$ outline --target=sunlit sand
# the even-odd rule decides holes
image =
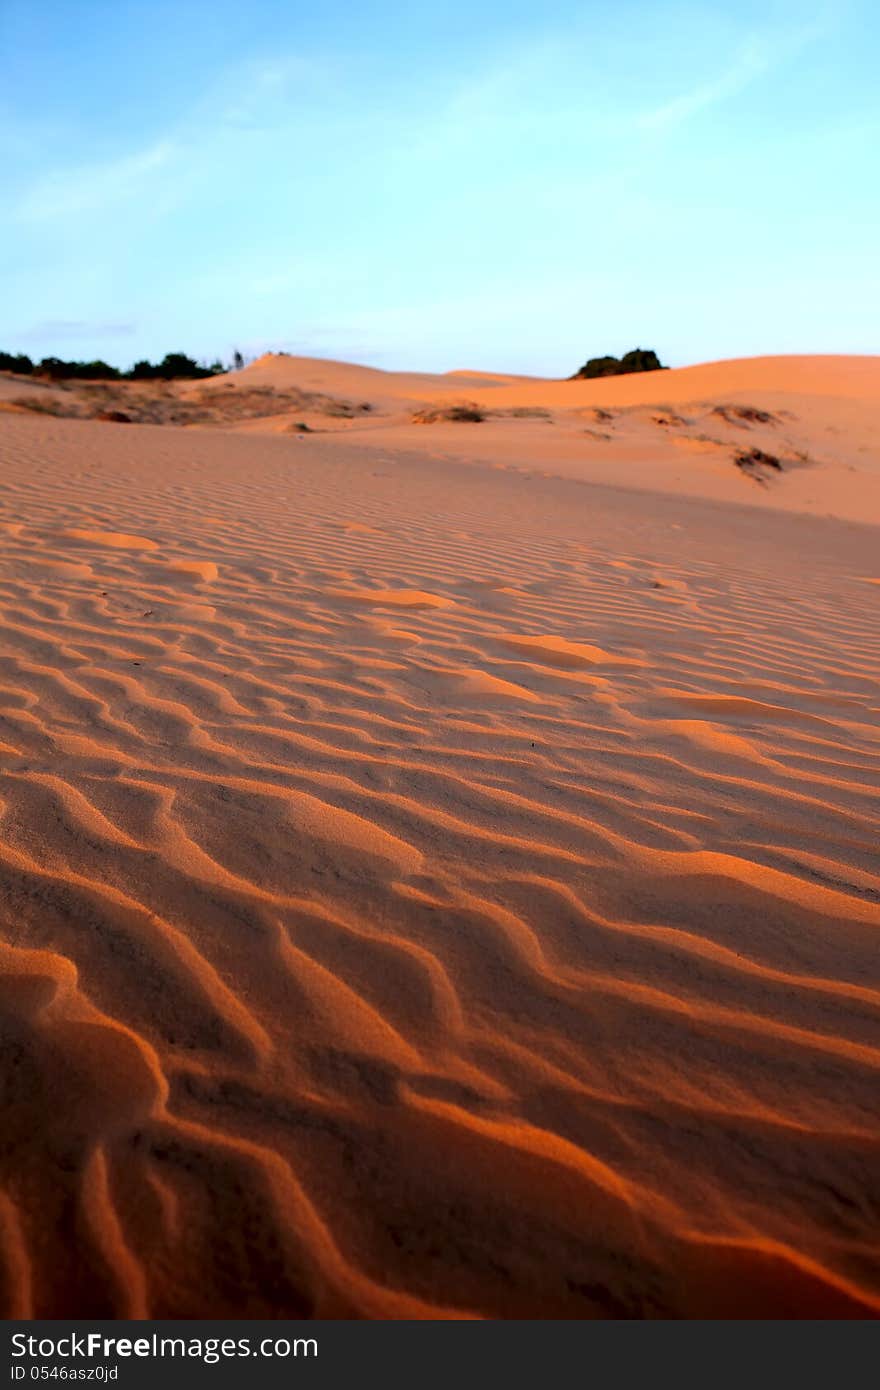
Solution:
[[[0,377],[0,860],[0,1015],[8,1081],[0,1162],[0,1281],[7,1316],[551,1317],[876,1316],[880,1309],[877,1196],[880,993],[878,989],[880,358],[760,358],[588,383],[463,373],[429,377],[270,354],[235,376],[173,388],[203,413],[188,426],[94,421],[98,398]],[[476,406],[481,421],[413,422],[420,408]],[[270,390],[237,417],[232,393]],[[131,387],[122,412],[159,408]]]

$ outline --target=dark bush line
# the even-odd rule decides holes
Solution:
[[[139,360],[127,371],[122,371],[99,359],[89,362],[64,360],[56,357],[45,357],[35,364],[27,354],[0,353],[0,370],[22,375],[31,375],[52,380],[78,379],[93,380],[161,380],[206,378],[239,369],[245,364],[242,356],[237,350],[230,368],[218,360],[208,364],[200,363],[182,352],[168,353],[161,362],[154,364],[145,359]],[[570,379],[597,378],[639,372],[666,370],[654,351],[635,348],[619,359],[610,355],[589,359]]]
[[[589,379],[633,373],[668,369],[659,360],[655,351],[637,348],[626,353],[619,359],[611,355],[589,359],[570,379]]]
[[[99,359],[90,362],[64,360],[56,357],[47,357],[35,363],[25,354],[12,354],[0,351],[0,370],[52,380],[78,379],[83,380],[151,380],[196,379],[215,376],[229,370],[219,359],[209,364],[201,364],[182,352],[168,353],[161,362],[154,364],[145,359],[137,361],[128,371],[122,371]],[[240,354],[236,353],[235,366],[243,365]]]

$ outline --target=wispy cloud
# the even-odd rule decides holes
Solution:
[[[810,21],[788,30],[756,33],[746,37],[733,61],[723,70],[707,81],[701,82],[648,111],[644,111],[636,117],[636,125],[647,131],[659,131],[681,125],[697,114],[741,93],[755,81],[781,65],[807,45],[826,35],[833,21],[829,11],[823,11]]]
[[[637,118],[637,124],[645,130],[659,130],[681,124],[697,113],[741,92],[754,80],[768,70],[772,63],[772,54],[766,44],[758,40],[751,40],[733,65],[712,80],[698,85],[649,111],[641,113]]]
[[[130,208],[151,210],[187,198],[194,184],[207,175],[247,168],[242,158],[243,142],[279,140],[285,130],[301,132],[308,120],[317,134],[334,118],[333,101],[339,90],[340,75],[333,66],[305,55],[280,53],[269,57],[244,59],[227,67],[178,114],[139,148],[99,161],[53,168],[30,179],[10,202],[8,215],[15,223],[42,226],[86,219]],[[0,148],[6,133],[0,130]]]
[[[163,140],[132,154],[103,162],[52,172],[37,180],[23,193],[13,210],[13,217],[20,222],[40,223],[100,211],[130,199],[145,197],[155,177],[164,173],[175,155],[175,145],[169,140]]]

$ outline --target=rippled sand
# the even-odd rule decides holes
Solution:
[[[878,530],[737,503],[614,489],[369,443],[87,423],[7,414],[0,423],[0,1022],[4,1102],[0,1165],[0,1283],[6,1315],[488,1317],[872,1316],[880,1310],[878,846]]]

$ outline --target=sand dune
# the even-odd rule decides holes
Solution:
[[[307,413],[306,420],[314,429],[346,431],[349,444],[433,452],[440,458],[482,463],[631,489],[694,496],[848,520],[880,522],[880,357],[786,357],[745,359],[594,381],[558,381],[458,372],[437,376],[380,372],[343,363],[325,363],[278,354],[259,359],[238,376],[238,389],[270,385],[279,392],[295,387],[326,392],[350,402],[369,402],[371,410],[340,422]],[[411,421],[419,409],[464,403],[486,412],[481,424],[437,423],[427,428]],[[244,422],[247,431],[287,428],[292,414]],[[751,467],[747,458],[754,450],[777,462],[772,466]]]
[[[873,356],[787,356],[732,359],[670,370],[589,380],[561,380],[461,370],[437,374],[386,371],[344,362],[298,357],[283,353],[267,353],[232,378],[239,385],[297,386],[338,396],[358,396],[379,400],[426,400],[435,395],[459,396],[466,389],[485,405],[493,402],[513,405],[532,404],[563,408],[586,404],[635,405],[660,401],[681,402],[757,389],[779,393],[876,401],[880,383],[880,358]],[[217,386],[229,378],[216,378]]]
[[[550,380],[461,371],[434,375],[383,371],[340,362],[267,354],[240,372],[188,383],[48,383],[0,374],[0,413],[103,419],[110,430],[126,427],[115,420],[237,430],[249,434],[292,433],[305,445],[314,434],[331,434],[351,447],[401,449],[436,458],[655,493],[660,492],[860,522],[880,522],[880,357],[774,357],[737,360],[593,381]]]
[[[455,375],[434,380],[268,358],[241,377],[372,402],[371,419],[306,436],[88,422],[12,410],[0,417],[0,1005],[5,1093],[0,1169],[0,1289],[7,1316],[874,1317],[880,1312],[880,986],[878,549],[868,425],[878,414],[879,360],[767,359],[591,385]],[[708,481],[675,472],[702,459],[666,438],[707,428],[653,420],[656,406],[690,419],[690,403],[769,409],[773,422],[713,417],[719,437],[796,439],[822,463],[757,484],[724,458]],[[479,425],[411,426],[390,412],[448,393],[487,403],[644,412],[637,417],[491,420]],[[611,463],[583,428],[625,433]]]

